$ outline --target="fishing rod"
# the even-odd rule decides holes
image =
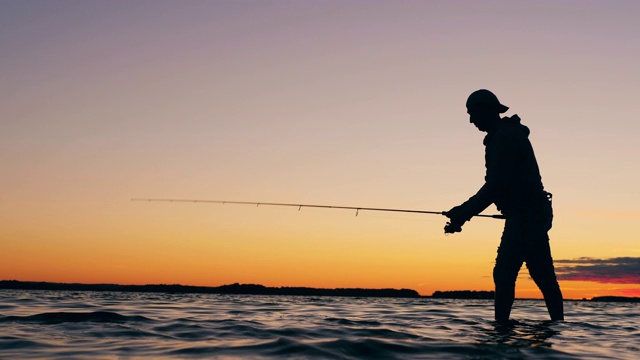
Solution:
[[[131,201],[150,202],[192,203],[205,203],[224,204],[252,205],[259,206],[263,205],[270,206],[276,206],[297,207],[299,211],[303,208],[315,208],[336,209],[355,210],[357,217],[360,211],[400,212],[405,213],[433,214],[447,216],[445,211],[435,211],[417,210],[405,209],[383,208],[362,207],[346,206],[325,205],[305,204],[282,203],[262,202],[229,201],[215,200],[182,199],[152,198],[132,198]],[[500,219],[504,219],[504,215],[491,215],[479,214],[475,217],[482,217]]]

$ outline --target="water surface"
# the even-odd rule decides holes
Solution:
[[[0,290],[0,359],[46,358],[51,359],[110,358],[175,358],[260,359],[264,358],[341,359],[503,359],[539,358],[554,359],[637,359],[640,352],[639,304],[631,303],[565,302],[566,322],[549,322],[543,302],[534,300],[516,300],[512,317],[518,321],[508,329],[498,327],[492,322],[493,312],[492,301],[468,300],[275,296],[143,293]]]

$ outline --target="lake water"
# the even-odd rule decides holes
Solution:
[[[566,322],[548,322],[544,302],[533,300],[516,301],[512,315],[518,322],[509,329],[497,328],[493,322],[493,306],[491,301],[479,300],[314,297],[258,296],[106,292],[30,291],[0,290],[0,359],[46,358],[51,359],[183,358],[248,359],[278,358],[324,359],[640,359],[640,304],[566,301]]]

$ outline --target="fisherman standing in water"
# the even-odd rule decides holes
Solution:
[[[508,322],[515,295],[515,282],[522,264],[526,263],[531,277],[542,292],[551,320],[564,320],[562,295],[555,273],[549,243],[548,231],[552,225],[552,217],[551,194],[544,191],[539,170],[532,146],[528,138],[530,132],[528,128],[520,123],[520,119],[517,115],[501,118],[500,114],[508,110],[492,92],[483,89],[474,92],[469,96],[466,105],[470,120],[480,131],[488,133],[484,139],[486,172],[485,183],[476,194],[464,203],[444,213],[451,220],[445,227],[445,233],[453,233],[462,231],[462,225],[493,203],[505,217],[506,221],[493,272],[495,287],[495,320],[502,325]]]

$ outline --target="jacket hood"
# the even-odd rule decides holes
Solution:
[[[505,117],[501,119],[498,126],[497,126],[485,136],[483,143],[486,145],[490,142],[495,133],[505,130],[510,131],[517,131],[522,133],[526,137],[528,137],[530,133],[530,129],[525,125],[521,124],[521,120],[519,116],[514,114],[513,116],[509,117]]]
[[[511,126],[516,128],[523,132],[527,137],[530,133],[530,129],[526,126],[522,124],[521,125],[521,120],[519,116],[518,115],[514,115],[510,117],[506,117],[502,118],[503,126]]]

